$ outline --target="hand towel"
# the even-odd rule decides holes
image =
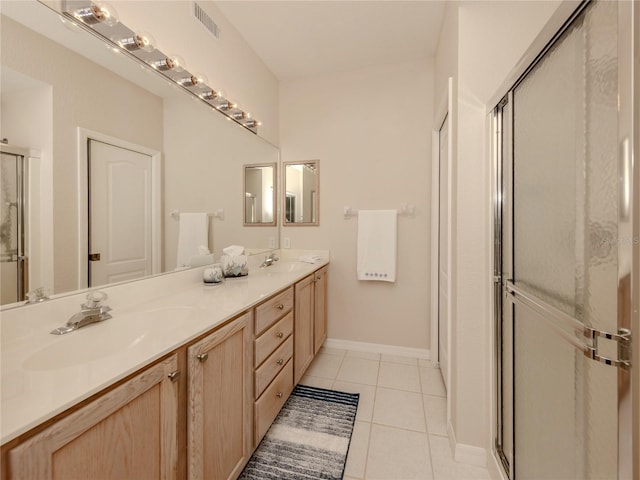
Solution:
[[[299,261],[311,264],[315,264],[321,262],[323,259],[323,257],[319,255],[302,255],[299,257]]]
[[[357,261],[357,276],[359,280],[395,282],[396,274],[397,239],[397,210],[359,210],[358,216]]]
[[[177,267],[191,266],[189,262],[191,257],[200,256],[201,246],[208,246],[208,213],[180,213],[177,257]]]
[[[233,245],[223,248],[223,253],[227,255],[232,256],[243,255],[245,252],[245,248],[242,246],[236,245]]]

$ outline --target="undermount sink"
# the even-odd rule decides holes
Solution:
[[[36,352],[25,360],[23,365],[26,370],[52,370],[71,367],[84,364],[117,354],[121,355],[145,341],[153,330],[160,329],[170,332],[183,326],[188,320],[194,309],[190,307],[178,307],[156,308],[138,312],[129,312],[119,316],[115,311],[112,319],[87,326],[62,336],[54,343]]]
[[[281,273],[294,273],[303,270],[306,265],[308,265],[303,262],[297,261],[280,261],[269,267],[265,267],[266,272]]]

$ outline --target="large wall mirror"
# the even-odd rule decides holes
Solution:
[[[272,164],[244,165],[244,226],[274,226],[277,224],[276,203],[276,192],[277,164]]]
[[[284,174],[284,185],[282,190],[283,200],[283,226],[296,226],[319,225],[319,160],[312,160],[300,162],[283,162]]]
[[[248,228],[244,223],[244,204],[238,202],[245,164],[275,165],[279,162],[279,149],[207,106],[125,55],[115,53],[97,38],[82,29],[72,28],[55,12],[37,1],[3,3],[1,20],[1,136],[11,144],[36,152],[26,160],[25,191],[29,192],[25,202],[26,262],[27,291],[41,286],[55,294],[172,271],[177,269],[182,218],[191,213],[205,216],[208,227],[200,251],[211,250],[217,260],[225,245],[242,244],[250,254],[279,247],[279,231],[274,219],[265,229]],[[11,277],[4,270],[17,269],[9,225],[18,217],[8,210],[1,217],[2,279]],[[103,205],[110,216],[115,211],[121,219],[108,232],[90,234],[88,229],[100,214],[92,208],[109,197],[117,201]],[[121,257],[141,260],[127,271],[109,270],[99,280],[91,281],[91,262],[111,261],[113,267]],[[89,242],[92,235],[115,243],[115,238],[129,238],[127,245],[109,243],[97,252]],[[13,302],[3,296],[1,304]],[[93,181],[104,182],[95,187]]]

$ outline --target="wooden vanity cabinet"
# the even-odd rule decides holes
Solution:
[[[317,271],[295,284],[295,319],[294,380],[296,384],[300,381],[308,367],[326,339],[327,333],[326,297],[328,279],[326,266]]]
[[[187,351],[188,379],[187,447],[188,457],[188,478],[192,480],[201,479],[236,479],[249,459],[253,449],[252,436],[253,392],[252,386],[253,366],[253,328],[252,313],[248,312],[189,347]]]
[[[325,266],[314,273],[314,354],[317,354],[325,341],[327,337],[327,299],[328,277],[328,268]]]
[[[81,478],[90,479],[136,480],[142,478],[177,479],[177,420],[178,416],[177,357],[175,354],[154,365],[19,444],[9,451],[8,478],[37,480]]]
[[[293,378],[294,320],[294,291],[292,287],[287,289],[264,302],[255,308],[254,397],[254,447],[258,445],[289,396],[294,386]]]

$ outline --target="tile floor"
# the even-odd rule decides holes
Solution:
[[[327,348],[323,348],[307,371],[301,383],[314,386],[361,394],[345,472],[345,480],[362,479],[408,480],[417,479],[452,480],[490,480],[487,468],[456,463],[453,459],[446,434],[446,393],[439,369],[431,367],[431,362],[414,358]]]

